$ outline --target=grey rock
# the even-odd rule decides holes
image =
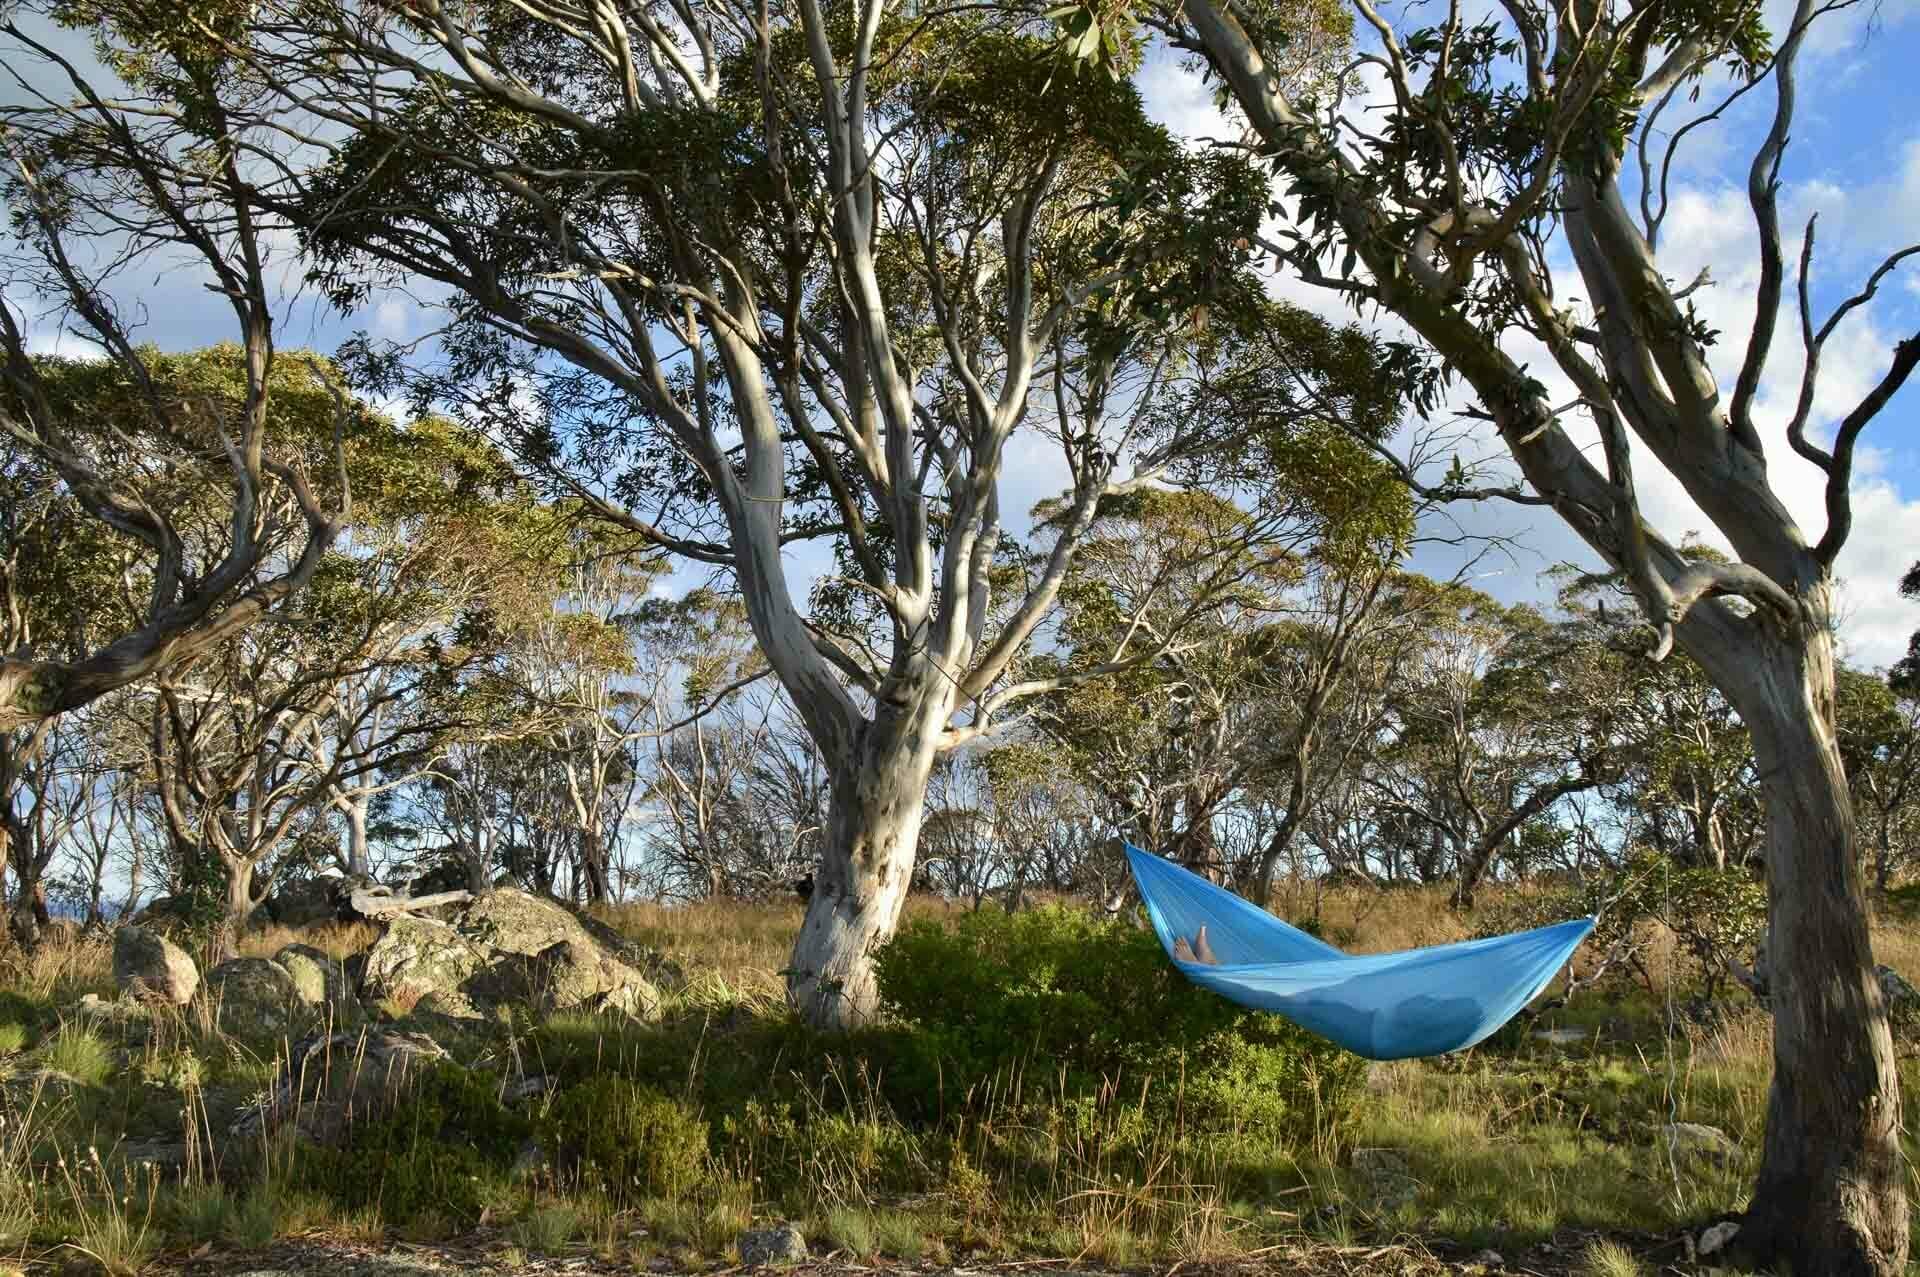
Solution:
[[[376,1112],[404,1092],[414,1071],[450,1060],[448,1053],[428,1035],[387,1029],[368,1029],[355,1032],[322,1033],[297,1041],[289,1051],[287,1071],[268,1095],[241,1112],[228,1130],[235,1137],[276,1129],[288,1120],[297,1120],[297,1129],[308,1138],[324,1144],[337,1141],[352,1118]]]
[[[323,951],[305,944],[290,944],[276,952],[274,959],[292,978],[296,993],[302,1003],[316,1007],[346,1007],[354,1002],[350,984],[344,966]]]
[[[345,879],[331,876],[302,879],[286,883],[266,903],[264,911],[274,922],[287,927],[302,927],[343,920],[347,915],[343,912],[346,899]]]
[[[1711,1256],[1724,1250],[1740,1231],[1739,1223],[1732,1221],[1724,1221],[1713,1225],[1703,1231],[1696,1244],[1695,1251],[1698,1256],[1703,1258]]]
[[[207,993],[222,1026],[246,1030],[279,1032],[289,1028],[307,1007],[294,978],[278,961],[262,958],[236,958],[223,963],[207,972]]]
[[[144,1022],[150,1020],[152,1013],[151,1004],[128,997],[105,999],[94,993],[82,994],[73,1009],[77,1016],[96,1021],[119,1022]]]
[[[125,994],[136,999],[182,1007],[191,1001],[200,984],[199,972],[192,959],[184,950],[156,932],[140,926],[128,925],[118,929],[114,935],[113,970],[117,987]]]
[[[389,922],[384,933],[366,953],[361,985],[362,995],[370,1001],[392,998],[413,1005],[429,994],[451,994],[488,963],[487,951],[446,923],[402,915]]]
[[[1504,1269],[1506,1261],[1500,1253],[1491,1249],[1485,1249],[1469,1258],[1469,1264],[1490,1270],[1499,1270]]]
[[[1697,1123],[1681,1122],[1666,1125],[1662,1129],[1662,1136],[1667,1146],[1676,1157],[1699,1157],[1718,1164],[1723,1163],[1738,1151],[1738,1146],[1733,1139],[1717,1127]]]
[[[1390,1210],[1396,1210],[1412,1205],[1419,1195],[1420,1183],[1412,1174],[1404,1156],[1394,1150],[1378,1148],[1363,1148],[1354,1150],[1352,1166],[1356,1176],[1360,1181],[1363,1195],[1375,1207]]]
[[[806,1260],[808,1253],[804,1236],[791,1222],[763,1229],[749,1229],[741,1233],[735,1242],[742,1264],[754,1267],[797,1263]]]
[[[1535,1040],[1555,1045],[1569,1045],[1587,1040],[1590,1035],[1589,1029],[1575,1027],[1566,1027],[1536,1031],[1530,1035]]]

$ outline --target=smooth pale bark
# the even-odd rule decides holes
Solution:
[[[367,812],[367,795],[358,794],[349,799],[335,801],[344,813],[347,831],[347,861],[344,867],[348,878],[359,880],[371,877]]]
[[[911,884],[927,788],[941,728],[949,708],[949,693],[944,688],[922,694],[907,706],[878,705],[874,718],[857,728],[849,755],[834,766],[827,827],[821,862],[788,972],[789,1000],[809,1022],[819,1027],[851,1028],[871,1018],[879,1005],[871,953],[893,934]]]

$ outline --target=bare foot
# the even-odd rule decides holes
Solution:
[[[1173,955],[1178,962],[1192,963],[1197,960],[1192,949],[1184,937],[1176,937],[1173,947]]]
[[[1217,965],[1219,960],[1212,950],[1208,940],[1204,924],[1199,930],[1194,940],[1193,949],[1199,962],[1210,965]]]

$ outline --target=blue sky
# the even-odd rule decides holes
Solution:
[[[1783,213],[1789,258],[1795,258],[1808,211],[1822,214],[1814,290],[1816,321],[1894,249],[1920,240],[1920,111],[1920,0],[1890,0],[1833,14],[1811,37],[1801,73],[1801,111],[1784,176]],[[1857,474],[1854,536],[1841,561],[1844,645],[1850,660],[1874,666],[1895,659],[1920,621],[1920,608],[1895,596],[1898,576],[1920,556],[1920,383],[1895,400],[1871,429]],[[1745,165],[1773,107],[1770,88],[1748,97],[1681,156],[1661,259],[1670,276],[1689,280],[1704,266],[1716,282],[1698,297],[1702,312],[1725,336],[1715,370],[1729,386],[1751,321],[1755,278],[1752,225],[1744,197]],[[1816,418],[1824,431],[1883,373],[1894,341],[1920,331],[1920,262],[1908,262],[1829,344]],[[1505,535],[1511,550],[1477,564],[1476,584],[1509,601],[1539,597],[1539,571],[1562,561],[1598,564],[1553,516],[1518,507],[1457,508],[1430,530],[1445,535],[1457,527]],[[144,319],[143,337],[167,349],[191,348],[231,336],[230,311],[204,288],[200,271],[159,259],[121,277],[118,297]],[[290,254],[283,258],[287,296],[278,325],[281,345],[329,351],[355,329],[393,338],[416,337],[433,326],[431,314],[402,293],[374,299],[361,313],[342,319],[299,289]],[[1787,453],[1779,434],[1799,381],[1797,323],[1784,317],[1759,409],[1777,484],[1812,538],[1823,528],[1819,474]],[[1168,57],[1154,57],[1138,79],[1154,114],[1193,139],[1230,134],[1196,77]],[[1671,536],[1711,529],[1681,493],[1643,464],[1641,487],[1648,516]],[[1015,453],[1005,508],[1020,511],[1058,487],[1058,462],[1037,450],[1029,459]],[[1342,313],[1330,299],[1292,281],[1277,280],[1276,293],[1329,314]],[[42,349],[74,349],[47,314],[34,325]],[[1430,547],[1415,565],[1444,574],[1458,566],[1458,555]],[[1403,6],[1386,11],[1404,29],[1431,21],[1434,9]],[[1784,24],[1785,7],[1770,0],[1775,29]],[[9,299],[31,312],[32,301],[14,292]]]

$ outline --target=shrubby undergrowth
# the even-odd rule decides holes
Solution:
[[[1151,931],[1078,910],[1052,907],[1017,913],[983,910],[964,915],[951,927],[929,919],[911,922],[876,956],[882,1005],[905,1026],[898,1066],[907,1070],[905,1091],[927,1097],[973,1092],[1002,1076],[1039,1073],[1045,1090],[1081,1105],[1114,1086],[1141,1092],[1145,1113],[1157,1121],[1180,1115],[1197,1131],[1258,1130],[1294,1139],[1309,1138],[1349,1107],[1362,1072],[1359,1059],[1276,1017],[1247,1011],[1180,978]]]

